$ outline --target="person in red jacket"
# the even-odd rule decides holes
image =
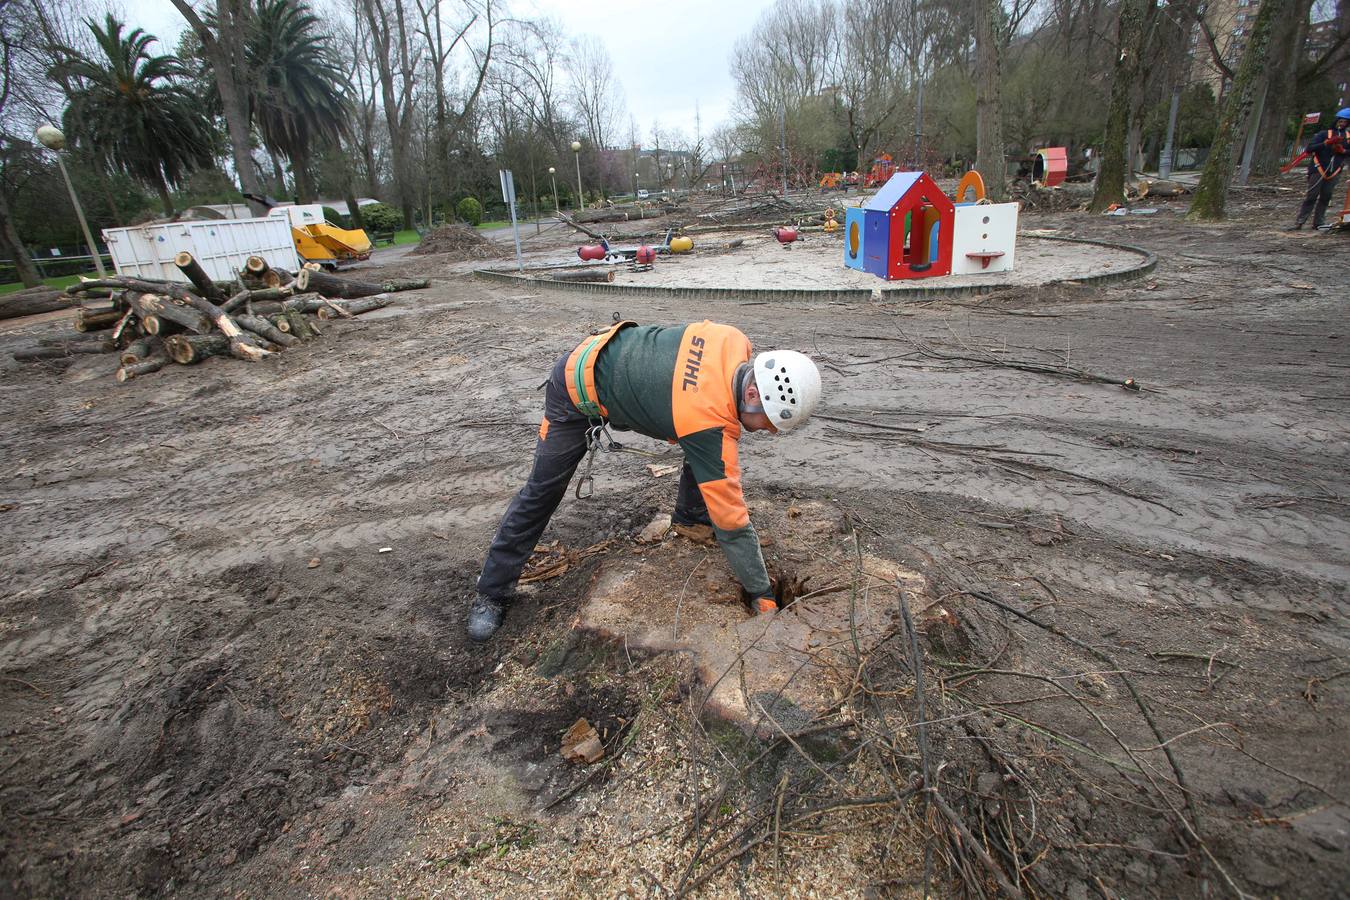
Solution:
[[[710,528],[758,613],[776,611],[769,577],[741,490],[738,441],[743,431],[787,431],[805,422],[821,399],[821,378],[815,363],[799,352],[783,350],[753,354],[750,340],[734,327],[706,321],[682,326],[641,326],[625,321],[587,339],[556,362],[546,388],[545,404],[530,479],[509,505],[488,552],[468,619],[468,635],[475,641],[485,641],[497,631],[524,566],[564,494],[576,468],[604,425],[678,443],[685,457],[672,524]]]
[[[1314,229],[1323,229],[1326,210],[1333,195],[1338,178],[1350,155],[1350,107],[1338,111],[1332,128],[1314,134],[1307,145],[1305,152],[1309,159],[1307,171],[1307,192],[1291,230],[1301,229],[1311,214]]]

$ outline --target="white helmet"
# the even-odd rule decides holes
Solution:
[[[776,430],[785,431],[797,427],[812,414],[821,397],[821,377],[818,369],[810,358],[796,351],[779,350],[759,353],[754,360],[754,375],[765,413]]]

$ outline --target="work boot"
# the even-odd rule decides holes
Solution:
[[[710,546],[714,541],[714,531],[710,525],[696,524],[672,523],[672,529],[678,534],[698,544]]]
[[[1293,224],[1286,229],[1288,231],[1297,231],[1303,229],[1303,222],[1300,221]]]
[[[479,595],[472,603],[467,620],[467,632],[470,639],[476,642],[482,642],[490,639],[501,626],[504,614],[504,606],[501,601]]]

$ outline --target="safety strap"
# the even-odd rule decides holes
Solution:
[[[610,340],[622,329],[637,324],[626,320],[617,322],[608,329],[583,341],[570,356],[565,367],[565,381],[570,398],[581,413],[593,421],[601,421],[607,418],[607,410],[600,404],[595,382],[594,368],[601,351]]]

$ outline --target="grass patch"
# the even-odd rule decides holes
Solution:
[[[77,283],[80,277],[79,275],[70,275],[45,279],[42,284],[47,287],[63,289]],[[25,290],[25,286],[20,282],[11,284],[0,285],[0,296]]]
[[[493,221],[491,222],[483,222],[476,226],[479,230],[492,230],[510,227],[510,221]]]
[[[419,243],[421,238],[417,231],[413,229],[405,229],[395,233],[394,241],[394,245],[413,244]]]

